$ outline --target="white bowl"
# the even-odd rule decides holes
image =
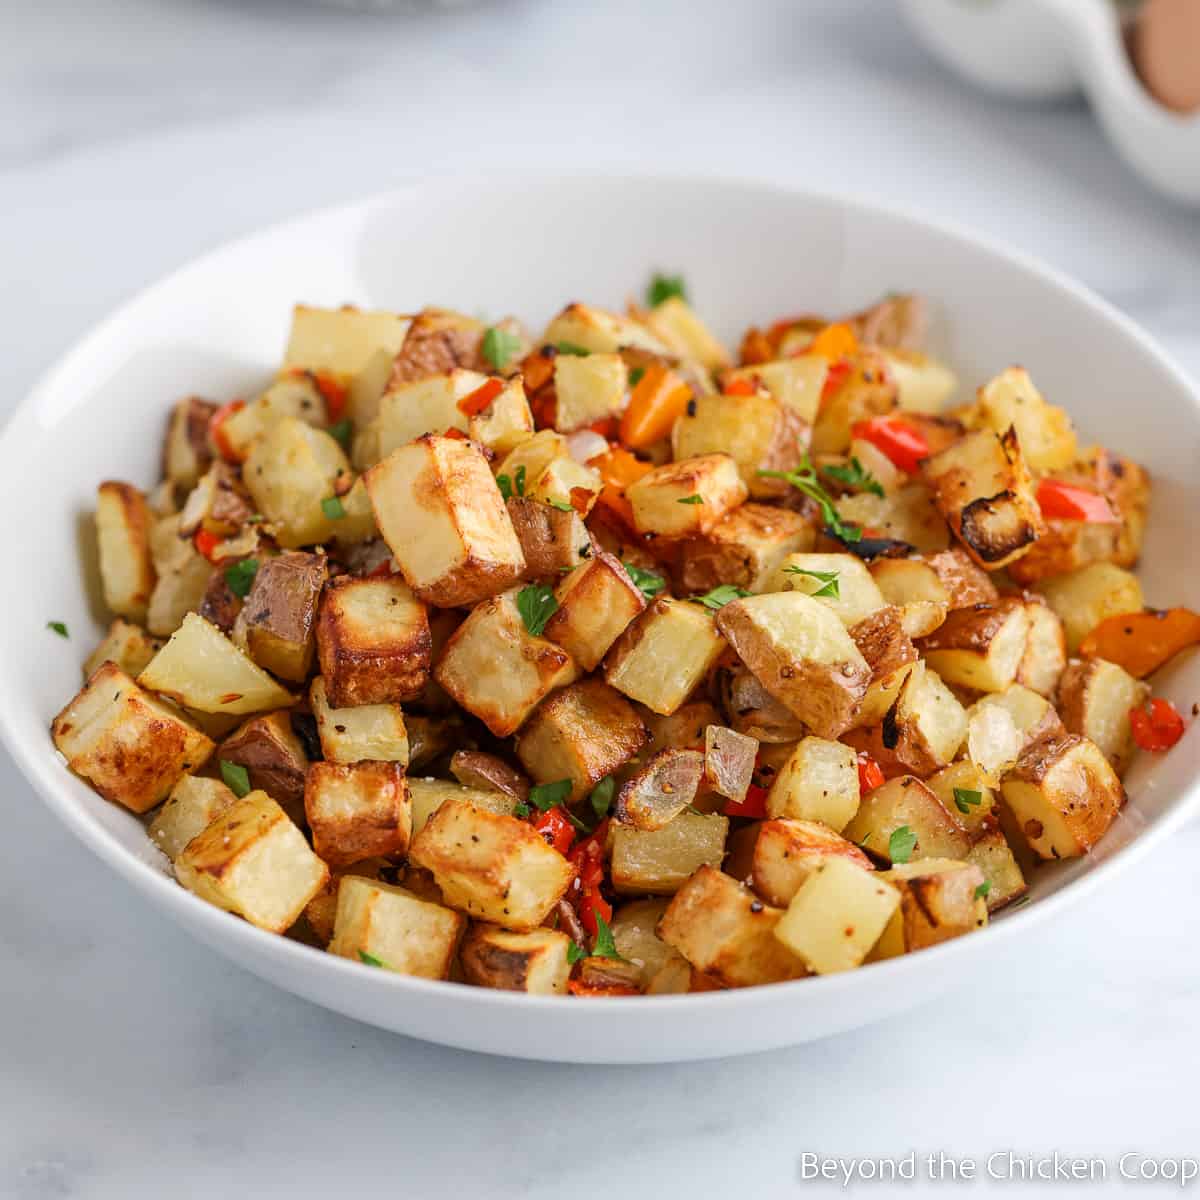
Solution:
[[[618,307],[657,268],[683,271],[697,305],[727,338],[788,311],[844,311],[894,288],[919,288],[937,301],[936,345],[971,386],[1015,360],[1026,365],[1049,396],[1072,412],[1085,433],[1149,465],[1157,484],[1143,575],[1151,602],[1199,605],[1200,407],[1186,379],[1127,320],[1076,285],[1017,255],[973,237],[868,205],[744,182],[522,174],[441,179],[280,225],[209,254],[134,298],[66,355],[20,407],[0,442],[0,474],[12,576],[0,638],[0,731],[22,769],[53,811],[144,898],[222,954],[296,994],[368,1022],[435,1042],[501,1054],[563,1061],[642,1062],[704,1058],[800,1042],[857,1026],[913,1004],[966,977],[979,955],[1021,952],[1021,931],[1078,899],[1178,826],[1195,805],[1199,735],[1194,727],[1168,756],[1144,756],[1129,776],[1130,804],[1096,853],[1035,877],[1032,904],[998,919],[989,929],[932,950],[848,974],[744,991],[592,1002],[537,998],[411,979],[364,967],[261,932],[179,889],[135,818],[99,798],[69,773],[49,743],[47,724],[80,684],[80,663],[102,628],[89,597],[94,569],[89,520],[96,484],[104,478],[155,481],[167,406],[188,391],[223,399],[256,386],[279,362],[293,301],[410,309],[432,301],[494,316],[513,311],[538,324],[571,297]],[[1200,695],[1200,660],[1180,664],[1158,690],[1182,704]],[[48,619],[68,622],[70,642],[45,630]]]

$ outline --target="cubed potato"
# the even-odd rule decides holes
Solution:
[[[178,629],[186,614],[200,609],[215,574],[223,583],[224,572],[215,572],[212,563],[197,551],[192,538],[180,532],[180,515],[172,514],[157,521],[154,526],[151,541],[156,577],[147,612],[146,625],[150,633],[162,637],[168,636]]]
[[[669,463],[651,470],[626,488],[626,496],[632,507],[635,525],[639,533],[669,539],[690,537],[708,532],[746,499],[747,491],[733,459],[723,454],[708,454]]]
[[[195,613],[189,613],[175,632],[138,677],[140,684],[189,708],[205,713],[240,715],[286,707],[293,703],[293,697],[216,628]]]
[[[285,417],[272,425],[264,435],[253,443],[243,469],[243,478],[257,508],[274,528],[277,542],[285,548],[295,548],[331,540],[337,534],[337,520],[326,514],[323,503],[347,490],[351,475],[349,462],[337,441],[327,433],[293,417]]]
[[[588,355],[558,354],[554,361],[555,429],[561,432],[570,432],[620,414],[628,400],[628,371],[624,361],[618,353],[593,353]]]
[[[516,746],[518,757],[536,783],[551,783],[568,778],[572,783],[569,801],[579,800],[604,778],[614,772],[637,753],[647,738],[645,727],[627,698],[595,676],[567,686],[547,697],[521,729]]]
[[[859,727],[881,722],[894,705],[919,656],[903,625],[903,615],[900,609],[889,605],[876,611],[852,627],[851,636],[872,671],[870,687],[860,706],[855,722]]]
[[[722,377],[725,387],[738,379],[746,379],[764,388],[781,404],[796,411],[804,421],[811,425],[816,420],[821,396],[828,375],[829,361],[818,355],[803,355],[795,357],[762,363],[727,371]]]
[[[707,726],[720,723],[721,717],[716,708],[707,700],[697,700],[684,705],[669,716],[661,716],[647,710],[640,713],[649,733],[649,739],[640,757],[645,760],[662,749],[685,749],[700,750],[704,748]]]
[[[554,592],[558,607],[545,625],[545,636],[568,651],[582,670],[590,671],[596,668],[617,638],[646,607],[646,600],[620,561],[612,555],[599,551],[593,553],[560,581]]]
[[[629,901],[620,905],[614,913],[611,923],[613,940],[619,954],[639,969],[638,985],[645,991],[653,993],[666,989],[667,973],[656,985],[655,980],[663,972],[671,972],[686,962],[678,952],[659,938],[656,931],[669,902],[665,897]]]
[[[477,986],[542,995],[561,995],[566,993],[571,970],[568,955],[572,942],[566,933],[541,927],[527,932],[511,932],[494,925],[474,923],[461,944],[460,957],[465,981]]]
[[[179,531],[191,537],[200,527],[219,537],[228,538],[238,533],[254,513],[253,504],[241,481],[239,470],[226,461],[218,460],[203,474],[189,493],[179,514]]]
[[[210,426],[210,439],[226,459],[244,463],[256,445],[267,437],[279,422],[294,420],[310,426],[324,426],[327,422],[327,406],[315,375],[305,371],[289,370],[283,373],[262,393],[233,411],[223,414],[218,427]]]
[[[323,676],[317,676],[310,688],[310,702],[317,725],[323,755],[328,762],[351,763],[362,761],[387,761],[407,765],[410,752],[409,741],[402,709],[396,704],[370,704],[339,708],[331,706]]]
[[[843,496],[834,502],[841,519],[873,530],[873,536],[905,543],[920,554],[935,554],[945,550],[950,542],[950,532],[929,488],[917,480],[881,497],[867,492]]]
[[[575,510],[581,517],[589,514],[603,485],[598,472],[578,462],[571,456],[566,439],[552,430],[546,429],[523,441],[504,458],[496,472],[497,480],[506,480],[512,494]]]
[[[516,797],[504,792],[472,786],[465,786],[461,783],[430,778],[410,777],[408,783],[412,816],[412,833],[414,837],[424,826],[441,805],[449,800],[459,800],[474,807],[509,816],[515,813],[518,801]]]
[[[975,561],[987,569],[995,569],[1019,558],[1045,529],[1034,493],[1034,488],[1016,433],[1011,429],[1003,435],[980,429],[923,461],[922,470],[945,519]]]
[[[1016,682],[1047,697],[1054,695],[1067,662],[1065,634],[1062,621],[1049,606],[1037,600],[1029,600],[1026,605],[1030,623],[1025,652],[1018,667]]]
[[[521,576],[526,564],[502,498],[482,453],[467,441],[427,436],[396,450],[364,476],[380,531],[412,590],[425,602],[444,607],[470,604],[503,590]]]
[[[932,633],[944,622],[950,607],[948,591],[935,570],[927,563],[919,559],[879,558],[868,569],[886,603],[900,609],[902,627],[910,638],[922,637]]]
[[[148,834],[152,840],[172,862],[190,841],[201,832],[236,801],[237,797],[221,780],[185,775],[175,785],[148,828]]]
[[[585,561],[592,553],[591,537],[578,512],[573,509],[564,510],[541,501],[522,496],[511,496],[506,502],[506,507],[526,563],[525,577],[531,580],[560,581],[563,571],[571,571]]]
[[[447,373],[457,367],[482,371],[489,367],[481,352],[482,341],[487,328],[483,321],[452,310],[430,307],[423,310],[412,319],[400,350],[393,363],[392,380],[398,382]]]
[[[252,585],[235,623],[232,637],[259,665],[286,680],[301,683],[307,679],[313,662],[318,603],[329,572],[324,556],[300,552],[286,552],[260,561]]]
[[[723,857],[729,824],[728,817],[684,811],[662,829],[647,832],[623,825],[614,825],[612,831],[611,875],[614,888],[620,893],[666,895],[674,894],[695,871],[705,865],[719,868]]]
[[[328,867],[310,848],[303,835],[280,806],[263,791],[253,791],[229,807],[187,845],[175,860],[176,877],[182,886],[217,907],[239,915],[253,925],[271,932],[282,933],[291,927],[328,878]]]
[[[390,576],[373,578],[339,577],[327,586],[321,600],[316,636],[321,671],[330,704],[339,709],[360,705],[393,704],[418,697],[429,680],[432,652],[431,632],[425,607],[399,577]]]
[[[118,617],[113,620],[104,638],[84,663],[84,678],[90,678],[105,662],[111,662],[131,677],[136,677],[160,649],[162,643],[137,625]]]
[[[1027,746],[1045,737],[1064,732],[1056,709],[1042,696],[1018,684],[1012,684],[1002,692],[985,695],[967,710],[968,729],[967,748],[971,759],[996,779],[1013,764]]]
[[[811,736],[801,740],[774,778],[766,800],[766,811],[769,817],[821,822],[835,832],[843,829],[854,817],[860,803],[860,789],[856,755],[853,749],[838,742]]]
[[[975,563],[967,553],[958,547],[951,547],[939,553],[930,555],[924,560],[939,578],[946,593],[949,610],[953,610],[994,604],[1000,595],[989,574]]]
[[[993,830],[978,837],[968,854],[967,861],[978,867],[984,876],[985,898],[989,914],[1027,893],[1027,884],[1011,848],[1001,830]]]
[[[930,788],[913,775],[895,777],[864,796],[855,817],[842,832],[843,836],[878,860],[890,863],[903,856],[898,853],[901,846],[908,850],[909,839],[901,834],[893,843],[893,835],[904,830],[915,837],[909,856],[914,860],[929,858],[964,859],[970,847],[970,839],[965,829],[953,815],[947,811]]]
[[[764,591],[771,592],[800,592],[813,597],[836,613],[846,627],[850,628],[886,606],[884,597],[864,563],[853,555],[833,553],[794,553],[786,556],[768,579]]]
[[[333,936],[328,948],[330,953],[397,973],[431,979],[447,979],[467,921],[463,916],[447,907],[420,899],[404,888],[347,874],[340,880]]]
[[[939,413],[957,389],[958,381],[953,372],[942,363],[918,351],[895,349],[885,351],[884,357],[898,389],[898,405],[902,411],[932,414]]]
[[[684,703],[718,659],[725,645],[708,611],[703,606],[659,596],[620,636],[609,651],[605,661],[605,674],[608,684],[661,715],[670,715]]]
[[[410,861],[431,871],[448,904],[475,917],[518,931],[532,930],[542,923],[575,877],[575,868],[526,822],[483,809],[458,799],[450,799],[441,804],[411,841]]]
[[[459,406],[461,402],[488,382],[488,376],[477,371],[455,368],[446,373],[409,380],[391,380],[380,399],[378,414],[373,423],[375,461],[384,458],[394,450],[426,434],[443,435],[452,428],[467,434],[469,427],[469,415]]]
[[[1074,654],[1085,636],[1101,621],[1109,616],[1139,611],[1145,606],[1140,582],[1132,573],[1111,563],[1093,563],[1078,570],[1040,581],[1038,588],[1049,606],[1061,619],[1069,653]]]
[[[490,598],[478,604],[450,638],[434,671],[435,679],[457,703],[479,718],[499,738],[514,733],[539,703],[554,689],[573,682],[579,672],[571,656],[557,645],[528,631],[518,607],[518,589]]]
[[[829,974],[859,967],[901,903],[900,892],[877,873],[867,871],[846,858],[833,855],[815,867],[793,897],[774,929],[774,937],[816,974]]]
[[[816,537],[813,525],[799,513],[765,504],[746,503],[731,512],[703,536],[690,537],[681,543],[678,575],[681,591],[702,594],[722,584],[731,584],[752,591],[762,591],[780,563],[789,555],[810,550]]]
[[[517,375],[506,381],[503,390],[496,394],[486,407],[469,417],[468,432],[471,439],[497,455],[507,454],[534,434],[534,421],[521,376]]]
[[[411,835],[412,815],[403,765],[395,762],[362,761],[353,763],[314,762],[309,768],[303,797],[305,814],[312,833],[314,851],[332,867],[344,867],[367,858],[404,854],[408,848]]]
[[[1129,714],[1131,710],[1143,705],[1150,693],[1149,687],[1129,674],[1118,665],[1099,658],[1082,661],[1073,661],[1063,674],[1058,690],[1058,710],[1067,731],[1086,737],[1098,747],[1119,775],[1123,774],[1134,752],[1134,745]]]
[[[977,401],[969,416],[973,423],[1002,436],[1010,427],[1015,429],[1025,460],[1033,471],[1041,473],[1061,469],[1070,465],[1076,457],[1076,436],[1069,417],[1063,409],[1047,403],[1024,368],[1011,366],[979,389]]]
[[[469,787],[500,792],[518,802],[527,801],[530,790],[530,781],[525,775],[497,756],[483,751],[473,750],[459,750],[452,755],[449,765],[450,772],[460,784]]]
[[[366,311],[354,307],[322,308],[298,304],[293,308],[292,321],[284,361],[289,366],[311,371],[328,371],[337,376],[352,377],[364,368],[378,352],[383,351],[393,358],[402,348],[411,321],[411,317],[382,311]]]
[[[898,406],[899,389],[883,353],[872,347],[863,347],[850,361],[850,371],[828,398],[824,398],[813,427],[812,449],[815,454],[838,454],[846,452],[852,439],[852,428],[858,422],[893,412]]]
[[[607,354],[628,348],[645,350],[658,355],[670,355],[669,348],[657,337],[641,324],[636,321],[605,310],[578,303],[569,305],[549,323],[542,338],[544,343],[554,346],[562,344],[586,350],[592,354]]]
[[[99,551],[100,572],[105,602],[111,613],[139,622],[145,621],[156,578],[149,544],[153,518],[143,493],[128,483],[106,481],[98,487],[95,519]]]
[[[128,675],[110,662],[104,662],[75,697],[54,719],[51,729],[54,743],[72,771],[87,780],[99,794],[137,813],[145,812],[163,800],[181,777],[201,767],[215,749],[212,740],[185,721],[181,715],[141,689]]]
[[[994,826],[996,818],[994,812],[997,796],[994,776],[970,759],[964,759],[950,764],[929,776],[925,781],[947,811],[975,837]]]
[[[658,937],[681,953],[698,970],[725,987],[741,987],[796,979],[808,974],[803,963],[774,936],[783,912],[763,904],[750,890],[712,866],[702,866],[679,889],[659,922]]]
[[[730,365],[732,360],[726,348],[720,343],[685,300],[678,296],[672,296],[653,307],[642,315],[642,322],[679,357],[696,361],[709,370],[715,370]]]
[[[220,760],[244,766],[248,771],[251,788],[267,792],[298,825],[303,822],[305,778],[308,767],[308,758],[301,740],[293,730],[288,711],[279,711],[249,718],[221,743],[217,755]]]
[[[820,822],[794,819],[775,819],[748,828],[755,834],[750,867],[752,886],[766,903],[785,909],[800,887],[818,866],[831,857],[843,857],[865,870],[874,870],[872,862],[860,849]]]
[[[1087,738],[1072,734],[1061,734],[1030,744],[1002,783],[1000,790],[1031,850],[1045,860],[1080,856],[1093,847],[1113,823],[1126,798],[1121,782],[1101,750]]]
[[[974,931],[986,925],[988,913],[986,901],[978,892],[986,880],[978,865],[952,860],[923,860],[894,867],[879,874],[900,892],[901,903],[878,947],[880,958],[917,951]]]
[[[1029,607],[1017,597],[1004,597],[990,605],[954,610],[936,631],[920,641],[920,649],[928,666],[949,683],[978,691],[993,692],[1002,691],[1013,683],[1027,648],[1030,625]]]
[[[799,591],[751,596],[728,603],[717,613],[717,627],[764,686],[818,736],[835,738],[850,726],[870,684],[871,670],[837,614],[825,604]]]
[[[212,459],[212,452],[209,442],[209,425],[217,410],[216,404],[190,395],[176,403],[171,410],[163,450],[163,476],[174,486],[181,489],[191,489],[208,469]]]

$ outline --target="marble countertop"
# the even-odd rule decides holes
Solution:
[[[841,1187],[800,1179],[801,1154],[897,1157],[912,1150],[986,1159],[991,1152],[1177,1156],[1198,1153],[1191,1068],[1200,1057],[1200,918],[1195,901],[1200,828],[1192,828],[1062,920],[1031,932],[1029,946],[935,1004],[868,1030],[770,1055],[675,1067],[587,1069],[502,1061],[405,1041],[312,1007],[242,973],[168,924],[58,826],[0,752],[0,1197],[11,1200],[319,1196],[377,1189],[412,1197],[782,1195]],[[1025,248],[1080,278],[1148,327],[1192,372],[1200,372],[1200,218],[1153,196],[1119,164],[1082,105],[1031,107],[993,102],[946,76],[913,44],[892,6],[879,0],[500,2],[409,19],[359,15],[282,0],[42,0],[7,13],[0,63],[0,205],[5,217],[0,413],[18,401],[40,371],[116,302],[197,253],[263,223],[441,168],[510,163],[707,167],[811,182],[953,219]]]

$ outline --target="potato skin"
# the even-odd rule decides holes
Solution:
[[[590,550],[590,537],[577,511],[565,512],[539,500],[523,496],[511,496],[506,502],[507,511],[526,561],[525,577],[531,580],[558,581],[562,570],[576,567]]]
[[[925,560],[938,576],[948,595],[950,610],[972,607],[976,605],[994,603],[998,597],[997,589],[986,571],[974,563],[964,551],[956,547],[928,556]]]
[[[389,386],[448,372],[456,368],[488,372],[490,366],[482,356],[481,348],[485,327],[482,322],[450,310],[427,308],[419,313],[410,324],[402,346],[394,361]]]
[[[252,658],[282,678],[295,682],[305,682],[313,661],[318,602],[329,574],[324,556],[300,552],[287,552],[261,561],[235,626]]]
[[[313,846],[318,855],[332,867],[346,867],[364,859],[406,853],[413,824],[403,765],[395,762],[362,761],[348,764],[320,762],[311,764],[307,772],[304,795],[304,810],[313,834]]]
[[[564,932],[542,928],[523,933],[514,933],[486,923],[474,923],[460,944],[460,960],[466,981],[477,986],[536,994],[564,994],[570,971],[567,955],[572,940]]]
[[[751,590],[787,553],[811,551],[815,538],[814,527],[802,514],[778,507],[751,502],[742,505],[724,518],[702,537],[690,538],[682,543],[677,577],[683,593],[702,593],[727,582]]]
[[[246,767],[252,788],[264,791],[283,808],[294,821],[302,818],[306,773],[309,763],[302,744],[292,729],[288,712],[278,711],[249,718],[220,745],[218,755],[220,759]]]

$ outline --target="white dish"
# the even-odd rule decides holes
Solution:
[[[921,289],[936,301],[936,347],[972,386],[1015,360],[1024,364],[1051,400],[1069,408],[1085,434],[1149,465],[1156,483],[1142,575],[1150,602],[1199,606],[1200,405],[1183,375],[1127,320],[1079,287],[1027,260],[970,236],[867,205],[746,182],[522,174],[429,182],[278,226],[207,255],[134,298],[66,355],[20,407],[0,442],[0,493],[9,516],[10,590],[0,637],[0,730],[19,764],[53,811],[146,899],[224,955],[294,993],[365,1021],[427,1040],[506,1055],[566,1061],[649,1062],[712,1057],[804,1041],[860,1025],[919,1002],[969,974],[978,956],[1020,951],[1021,931],[1076,901],[1180,825],[1199,801],[1200,723],[1166,756],[1143,755],[1127,779],[1131,802],[1096,854],[1036,876],[1032,904],[1000,917],[990,929],[931,950],[844,975],[732,992],[588,1002],[534,998],[377,972],[265,933],[202,902],[176,885],[138,822],[72,777],[49,743],[48,722],[79,684],[80,663],[102,628],[87,598],[91,567],[90,517],[97,481],[108,476],[152,483],[168,404],[188,391],[225,399],[261,382],[280,355],[294,301],[407,309],[430,301],[544,322],[565,295],[616,306],[656,268],[684,271],[697,305],[723,335],[736,338],[742,322],[799,310],[847,310],[896,287]],[[1200,697],[1200,657],[1181,662],[1156,689],[1183,707]],[[70,642],[45,630],[48,619],[69,624]]]

